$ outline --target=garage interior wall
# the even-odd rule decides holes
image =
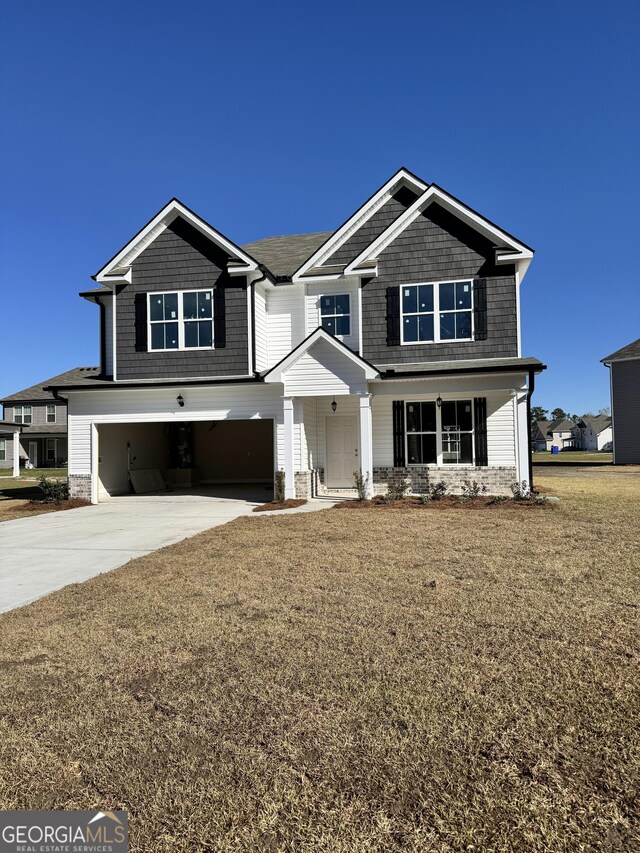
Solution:
[[[199,473],[200,483],[272,483],[274,475],[274,450],[273,423],[271,419],[201,422],[193,423],[194,461]]]
[[[146,469],[157,468],[164,474],[167,460],[168,442],[164,425],[160,423],[142,423],[140,424],[108,424],[98,426],[99,446],[99,490],[102,497],[109,495],[120,495],[129,493],[129,487],[127,465],[127,443],[130,443],[131,469]]]

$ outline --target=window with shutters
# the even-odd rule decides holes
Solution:
[[[152,293],[148,294],[148,332],[149,348],[154,351],[208,349],[213,348],[213,290]]]
[[[473,340],[473,282],[468,280],[405,285],[400,286],[400,301],[401,313],[400,322],[401,344],[440,342],[456,340]]]
[[[406,402],[406,465],[435,465],[474,465],[474,421],[472,400],[442,401],[440,408],[432,401]]]

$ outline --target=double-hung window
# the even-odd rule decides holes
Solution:
[[[401,343],[408,344],[472,339],[472,326],[473,288],[472,281],[456,281],[427,284],[401,285]]]
[[[473,464],[473,417],[471,399],[458,401],[443,401],[440,408],[433,402],[406,402],[406,457],[408,465],[426,465]]]
[[[213,345],[213,290],[199,290],[148,294],[149,306],[149,337],[151,350],[211,349]]]
[[[46,423],[56,423],[56,408],[55,404],[47,404],[46,409]]]
[[[0,438],[0,461],[6,461],[6,439],[2,438]]]
[[[13,419],[15,423],[28,425],[32,423],[32,406],[23,406],[14,406],[14,415]]]
[[[350,297],[347,293],[337,295],[325,295],[320,297],[320,314],[322,327],[334,335],[339,336],[346,336],[350,335]]]

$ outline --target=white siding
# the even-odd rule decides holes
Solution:
[[[340,338],[345,344],[355,351],[359,351],[359,329],[360,325],[358,295],[358,285],[356,280],[348,280],[340,282],[308,283],[305,300],[306,306],[306,334],[308,335],[321,325],[320,306],[320,296],[327,294],[348,294],[350,298],[350,335]]]
[[[107,376],[113,376],[113,305],[111,296],[103,299],[104,304],[105,318],[104,333],[105,337],[104,342],[104,353],[105,357],[104,370]]]
[[[268,357],[268,340],[266,299],[265,290],[263,286],[259,284],[255,288],[255,300],[254,304],[255,318],[255,335],[256,369],[259,371],[265,370],[269,364]]]
[[[304,339],[305,334],[303,286],[283,285],[267,292],[268,363],[268,367],[276,364]]]
[[[318,460],[318,430],[317,415],[318,401],[314,398],[305,398],[303,401],[303,433],[306,444],[306,467],[310,469],[319,467]]]
[[[363,369],[351,361],[348,356],[341,352],[333,345],[321,340],[316,343],[283,374],[286,395],[295,396],[310,396],[336,394],[365,393],[367,389],[367,384]]]
[[[487,446],[489,466],[512,466],[516,464],[516,440],[515,435],[516,429],[512,396],[494,392],[486,395],[487,403]]]

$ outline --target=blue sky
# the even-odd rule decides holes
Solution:
[[[523,354],[540,357],[550,368],[539,381],[534,403],[580,413],[608,405],[608,373],[598,360],[640,336],[640,288],[637,267],[640,128],[638,35],[640,8],[633,2],[364,3],[234,2],[36,2],[24,0],[4,7],[1,36],[3,201],[0,234],[0,397],[77,365],[98,363],[98,312],[76,294],[91,285],[90,276],[172,196],[178,197],[239,244],[268,235],[333,229],[401,165],[440,185],[536,249],[536,256],[522,287]]]

